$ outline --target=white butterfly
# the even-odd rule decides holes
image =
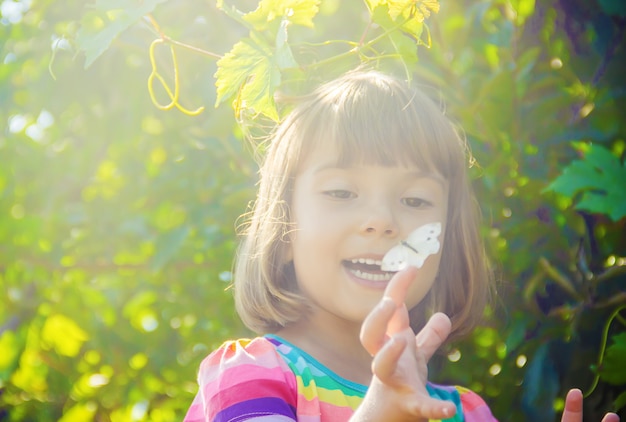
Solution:
[[[440,244],[438,237],[441,232],[441,223],[437,222],[427,224],[419,227],[410,234],[407,239],[402,241],[391,249],[385,255],[380,269],[384,271],[399,271],[409,266],[422,267],[427,257],[438,252],[440,248]]]

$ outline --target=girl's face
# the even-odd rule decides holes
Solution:
[[[338,318],[360,324],[381,297],[392,274],[380,271],[380,262],[387,251],[406,237],[416,228],[426,223],[442,222],[441,243],[444,239],[448,202],[448,183],[436,174],[426,173],[417,167],[366,165],[357,164],[341,167],[337,165],[339,155],[329,141],[305,157],[299,167],[295,179],[291,207],[292,218],[295,228],[291,236],[291,254],[299,287],[312,302],[314,313],[322,312]],[[407,294],[406,305],[410,310],[421,301],[434,283],[442,252],[429,256]]]

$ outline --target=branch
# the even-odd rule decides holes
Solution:
[[[189,50],[199,54],[204,55],[217,60],[221,60],[222,56],[216,53],[211,52],[173,39],[164,33],[158,23],[150,13],[146,17],[150,23],[157,32],[160,38],[164,41]]]
[[[621,292],[608,299],[590,304],[579,303],[573,306],[569,304],[564,305],[554,308],[549,312],[548,317],[552,317],[566,315],[580,311],[584,307],[591,309],[603,309],[612,307],[617,306],[626,306],[626,292]]]
[[[626,274],[626,265],[616,265],[609,268],[602,273],[596,276],[592,280],[594,284],[598,284],[614,277],[616,277],[622,274]]]
[[[573,287],[573,284],[569,278],[561,273],[544,257],[539,258],[539,264],[546,274],[569,294],[573,298],[581,302],[583,299],[582,295]]]

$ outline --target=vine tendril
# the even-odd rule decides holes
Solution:
[[[174,76],[174,83],[173,92],[163,77],[158,73],[155,56],[155,52],[156,46],[165,42],[164,38],[157,38],[150,44],[149,55],[152,70],[148,78],[148,89],[152,102],[158,109],[166,111],[176,107],[183,113],[190,116],[196,116],[204,111],[204,107],[201,106],[194,110],[185,109],[179,102],[179,86],[178,63],[174,46],[171,42],[169,45],[173,64]],[[154,90],[154,79],[158,80],[170,99],[169,103],[164,105],[160,103],[156,97]]]
[[[603,328],[600,351],[599,350],[598,361],[596,367],[596,374],[590,388],[588,392],[585,393],[583,397],[586,398],[590,396],[595,390],[599,382],[600,375],[598,371],[602,364],[603,363],[604,355],[608,340],[608,333],[610,326],[615,319],[616,319],[623,324],[623,319],[620,314],[622,310],[626,309],[626,305],[622,305],[613,311],[610,316],[607,320]]]

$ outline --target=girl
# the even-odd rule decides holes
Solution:
[[[319,88],[290,113],[271,137],[261,170],[259,192],[236,260],[234,290],[237,311],[248,328],[263,335],[254,339],[227,342],[203,361],[199,375],[200,390],[184,421],[287,421],[324,422],[453,420],[458,421],[495,421],[483,399],[465,388],[437,385],[427,382],[427,361],[444,342],[468,333],[482,313],[491,281],[479,235],[477,213],[466,172],[468,154],[465,144],[440,109],[423,94],[403,82],[375,71],[353,71]],[[440,223],[439,251],[427,257],[421,268],[410,267],[395,273],[380,269],[384,254],[427,223]],[[574,418],[579,416],[577,395],[566,404]]]

